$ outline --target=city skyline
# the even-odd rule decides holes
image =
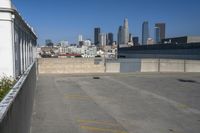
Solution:
[[[157,1],[159,0],[149,1],[145,0],[141,1],[131,1],[133,0],[118,1],[116,2],[112,0],[108,1],[95,1],[95,2],[91,0],[81,1],[76,0],[72,1],[66,1],[60,0],[59,2],[55,2],[44,0],[40,2],[40,4],[36,1],[25,1],[13,0],[14,4],[18,7],[19,12],[23,13],[23,17],[28,23],[34,27],[37,34],[39,38],[38,42],[39,44],[44,43],[46,39],[52,39],[53,42],[57,42],[62,40],[66,40],[71,43],[75,43],[79,34],[83,35],[87,38],[91,38],[93,42],[93,31],[95,27],[101,27],[103,33],[107,33],[111,32],[114,33],[114,40],[117,40],[117,34],[118,28],[124,19],[124,18],[128,18],[129,22],[129,29],[133,36],[139,36],[141,41],[142,30],[141,27],[143,21],[148,20],[149,24],[150,33],[150,37],[154,37],[154,24],[162,22],[166,23],[167,30],[166,31],[166,37],[182,36],[189,35],[200,35],[200,29],[198,25],[200,23],[200,19],[198,13],[199,11],[198,6],[200,2],[196,0],[192,1],[187,0],[185,1],[176,0],[174,1]],[[189,8],[192,10],[184,10]],[[146,3],[144,7],[143,3]]]

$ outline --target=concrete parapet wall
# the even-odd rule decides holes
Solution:
[[[185,69],[184,60],[177,60],[165,59],[161,59],[159,63],[160,63],[159,67],[160,65],[160,72],[185,72]]]
[[[39,73],[61,73],[65,74],[82,73],[115,73],[142,72],[200,72],[200,60],[191,60],[163,59],[128,59],[108,60],[106,61],[106,65],[104,65],[104,60],[102,59],[97,59],[97,61],[95,61],[96,59],[73,58],[68,58],[60,59],[54,58],[56,59],[48,59],[44,58],[46,59],[39,59]]]
[[[39,73],[61,73],[65,74],[76,73],[104,73],[105,69],[104,65],[103,60],[99,59],[99,61],[95,61],[95,59],[91,58],[41,58],[43,59],[38,59],[38,68]]]
[[[141,59],[141,72],[158,72],[159,70],[159,63],[158,65],[159,59]]]
[[[106,72],[109,73],[119,73],[120,71],[120,63],[116,62],[112,62],[114,63],[107,63],[106,66]]]
[[[124,73],[133,72],[140,72],[141,66],[141,59],[119,59],[120,65],[120,72]]]
[[[200,61],[194,60],[186,60],[185,63],[185,72],[200,72]]]
[[[30,131],[30,127],[32,112],[33,103],[34,99],[34,90],[36,86],[36,67],[35,62],[34,64],[29,67],[29,68],[16,84],[13,88],[7,95],[4,99],[0,104],[0,133],[29,133]]]

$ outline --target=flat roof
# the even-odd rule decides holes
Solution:
[[[105,133],[109,132],[130,133],[134,132],[143,133],[167,133],[171,132],[184,133],[199,133],[200,129],[200,74],[195,74],[175,73],[171,74],[157,73],[133,73],[129,74],[114,74],[72,75],[39,75],[37,86],[35,93],[35,101],[33,113],[31,133],[46,133],[53,132],[57,133],[66,132],[77,133],[88,132],[100,132]]]

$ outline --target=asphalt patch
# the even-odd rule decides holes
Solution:
[[[182,79],[178,79],[179,82],[192,83],[199,83],[197,81],[193,80]]]
[[[93,77],[93,79],[100,79],[100,77]]]

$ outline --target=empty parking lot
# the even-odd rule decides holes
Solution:
[[[153,74],[149,73],[143,74],[132,74],[118,74],[96,75],[47,75],[49,74],[40,75],[35,93],[35,99],[31,131],[33,133],[200,133],[200,74],[186,74],[182,73],[176,74]]]

